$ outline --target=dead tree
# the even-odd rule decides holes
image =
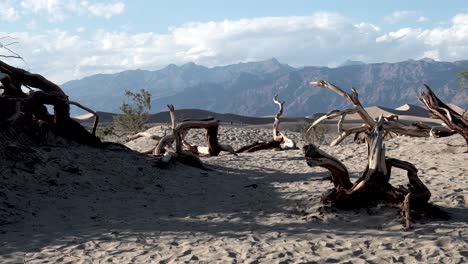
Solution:
[[[330,144],[333,146],[340,144],[345,138],[352,134],[367,133],[374,127],[376,122],[364,108],[359,100],[357,91],[352,87],[352,94],[348,94],[338,87],[325,81],[322,80],[317,82],[312,82],[309,84],[323,88],[328,88],[344,98],[353,105],[351,108],[343,110],[334,110],[317,119],[309,128],[306,133],[313,129],[323,121],[329,119],[340,117],[337,125],[339,136]],[[432,128],[424,124],[418,123],[408,125],[400,121],[396,115],[392,115],[384,117],[384,121],[382,125],[386,133],[391,133],[416,137],[443,136],[453,135],[454,133],[444,128],[438,127]],[[363,121],[362,125],[355,127],[344,129],[343,125],[346,115],[357,113]]]
[[[368,146],[368,164],[362,175],[353,185],[350,180],[348,171],[345,165],[335,158],[321,150],[313,144],[304,146],[304,151],[307,164],[312,167],[319,166],[324,168],[330,171],[334,188],[323,195],[322,202],[327,205],[343,209],[347,209],[371,206],[379,203],[402,204],[402,214],[405,220],[405,226],[410,229],[411,223],[412,215],[428,214],[432,217],[439,217],[445,220],[448,216],[446,213],[434,206],[428,203],[431,195],[430,191],[418,177],[416,167],[412,164],[408,162],[385,157],[385,145],[383,144],[384,132],[384,118],[381,116],[376,122],[369,135]],[[392,168],[398,168],[407,171],[407,175],[409,183],[407,188],[401,186],[397,188],[390,185],[389,182]]]
[[[273,139],[267,142],[255,142],[249,145],[242,147],[236,151],[236,153],[249,152],[253,152],[261,150],[272,149],[281,150],[292,149],[296,149],[296,143],[292,140],[287,137],[281,132],[279,130],[280,120],[281,114],[282,116],[284,106],[284,102],[279,102],[277,95],[273,98],[273,102],[278,105],[279,109],[275,116],[275,120],[273,124]]]
[[[458,113],[452,109],[438,98],[428,85],[424,83],[427,93],[422,93],[419,99],[432,114],[443,121],[451,130],[453,133],[457,133],[461,135],[465,140],[468,146],[468,119],[464,118],[464,116]]]
[[[164,155],[163,161],[168,162],[173,157],[182,158],[187,159],[188,156],[192,163],[195,157],[202,156],[218,156],[221,151],[225,151],[237,155],[230,145],[222,144],[218,143],[218,135],[219,121],[212,118],[197,120],[185,120],[177,125],[175,121],[175,110],[173,105],[168,105],[169,112],[171,117],[171,125],[172,133],[161,138],[153,153],[155,155]],[[190,129],[206,129],[206,135],[207,147],[195,146],[190,145],[185,139],[187,134]],[[175,141],[175,147],[171,146]],[[198,161],[197,163],[202,163]]]
[[[84,144],[98,145],[101,141],[94,134],[97,126],[98,118],[97,114],[93,111],[76,102],[70,101],[67,96],[59,86],[40,75],[31,73],[22,69],[11,66],[0,60],[0,87],[3,91],[1,99],[4,103],[2,107],[4,112],[9,112],[10,116],[5,119],[10,123],[13,123],[24,114],[33,120],[51,125],[52,130],[61,136]],[[70,117],[70,105],[75,105],[95,115],[95,121],[92,134]],[[54,109],[54,115],[49,114],[45,105],[52,105]],[[24,86],[32,90],[29,94],[24,93],[21,88]],[[14,105],[14,107],[8,107],[8,105]],[[31,88],[38,89],[33,90]]]

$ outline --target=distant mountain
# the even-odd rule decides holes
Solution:
[[[171,65],[156,71],[134,70],[111,74],[100,74],[65,83],[62,87],[72,99],[99,111],[118,112],[125,89],[135,90],[146,89],[152,94],[152,112],[166,111],[166,104],[174,104],[176,109],[189,108],[197,108],[222,113],[231,113],[255,116],[273,115],[278,108],[272,102],[273,95],[278,94],[280,99],[286,101],[285,114],[291,116],[303,116],[348,106],[347,102],[332,91],[309,86],[309,82],[323,79],[333,83],[348,91],[354,86],[359,93],[362,103],[366,106],[378,105],[393,108],[409,103],[419,105],[417,98],[425,83],[431,86],[440,98],[448,103],[454,103],[464,108],[468,107],[468,91],[459,88],[455,76],[461,70],[468,67],[468,61],[446,62],[439,62],[427,59],[419,60],[412,60],[396,63],[356,64],[334,68],[320,67],[311,67],[293,68],[274,59],[264,61],[243,63],[210,68],[192,63],[188,63],[181,66]]]
[[[365,63],[361,61],[346,60],[346,61],[339,65],[338,67],[352,66],[357,65],[364,65]]]

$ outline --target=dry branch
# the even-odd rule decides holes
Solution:
[[[435,206],[428,204],[431,193],[417,175],[417,170],[413,164],[403,161],[391,158],[386,158],[385,153],[385,145],[383,144],[384,132],[384,118],[381,116],[370,133],[368,144],[368,164],[362,176],[353,184],[349,181],[349,174],[347,168],[340,161],[311,144],[304,147],[305,156],[307,164],[312,167],[319,166],[329,170],[332,176],[332,181],[335,187],[322,197],[322,201],[326,204],[336,207],[345,209],[372,206],[377,203],[402,203],[403,207],[403,215],[405,219],[405,227],[411,228],[411,214],[414,210],[418,213],[436,213],[433,216],[446,219],[447,215],[440,210],[434,210]],[[402,187],[396,188],[389,184],[392,167],[406,170],[409,183],[407,188]]]
[[[164,136],[159,142],[153,153],[155,155],[165,155],[163,161],[168,162],[173,157],[188,159],[192,159],[191,163],[199,157],[196,157],[202,155],[211,156],[217,156],[221,151],[225,151],[235,155],[237,155],[230,145],[220,144],[218,141],[218,135],[219,121],[212,118],[201,120],[186,120],[176,125],[175,116],[175,110],[173,105],[168,105],[169,112],[171,117],[171,122],[172,134]],[[184,139],[190,129],[206,129],[206,135],[207,147],[197,146],[192,146]],[[198,166],[201,162],[198,161],[194,163]],[[175,141],[175,148],[171,147]]]
[[[357,91],[353,88],[351,95],[345,92],[337,86],[322,80],[317,82],[310,82],[311,85],[329,89],[337,93],[351,103],[353,107],[342,111],[334,110],[319,118],[309,127],[308,131],[314,128],[324,120],[341,116],[341,117],[338,123],[338,129],[339,137],[332,142],[331,146],[339,144],[347,137],[352,134],[364,132],[369,133],[371,129],[375,125],[375,121],[364,108],[359,100]],[[428,137],[435,134],[430,132],[433,131],[430,127],[419,124],[414,124],[408,125],[399,121],[398,116],[392,115],[384,118],[383,129],[388,133],[393,133],[401,135],[405,135],[415,137]],[[343,129],[343,123],[347,114],[352,114],[357,113],[363,121],[363,124],[359,127],[355,127],[347,129]],[[436,134],[440,136],[447,136],[451,134],[449,133],[443,132]]]
[[[426,107],[431,113],[440,119],[452,130],[452,134],[455,133],[459,133],[465,140],[468,146],[468,119],[464,118],[461,114],[459,114],[444,103],[439,99],[427,84],[424,85],[428,93],[422,93],[419,99]],[[437,135],[441,135],[440,131]],[[432,130],[431,133],[435,133]],[[451,133],[446,131],[445,133]]]
[[[275,119],[273,125],[273,139],[267,142],[255,142],[249,145],[242,147],[236,151],[236,153],[249,152],[253,152],[261,150],[272,149],[282,150],[291,149],[297,149],[296,144],[293,140],[286,137],[283,133],[279,131],[280,120],[281,114],[282,116],[284,106],[284,102],[279,102],[277,95],[273,98],[273,102],[278,105],[279,108],[277,113],[275,115]]]

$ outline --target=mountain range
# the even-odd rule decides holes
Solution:
[[[456,74],[463,69],[468,68],[468,60],[452,62],[440,62],[429,59],[411,60],[395,63],[380,63],[366,64],[359,62],[349,61],[336,68],[310,66],[297,68],[284,64],[273,58],[269,60],[236,64],[211,68],[191,63],[178,66],[172,64],[162,69],[154,71],[140,70],[131,70],[113,74],[99,74],[67,82],[61,86],[70,98],[96,110],[111,112],[119,112],[119,106],[124,101],[124,89],[134,90],[147,89],[152,95],[152,112],[166,111],[166,104],[173,104],[177,109],[194,108],[223,113],[232,113],[253,116],[273,115],[277,110],[277,106],[271,100],[277,93],[280,100],[285,101],[285,116],[304,116],[350,106],[345,100],[329,90],[309,86],[309,81],[325,80],[337,85],[346,91],[350,91],[351,87],[355,87],[364,106],[378,105],[393,108],[409,103],[418,104],[417,97],[423,89],[423,84],[427,83],[444,102],[454,103],[467,109],[468,104],[468,90],[459,88]]]

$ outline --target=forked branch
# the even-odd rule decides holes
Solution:
[[[338,123],[338,130],[339,136],[330,144],[333,146],[339,144],[347,137],[352,134],[364,132],[369,133],[371,129],[375,126],[375,121],[365,109],[359,100],[357,91],[353,88],[350,95],[335,85],[322,80],[317,82],[310,82],[311,85],[329,89],[341,96],[351,103],[354,106],[345,110],[334,110],[319,118],[309,127],[308,131],[313,129],[326,119],[336,118],[340,115],[340,119]],[[427,126],[423,126],[416,124],[407,125],[399,121],[398,116],[392,115],[384,118],[383,127],[386,132],[416,137],[427,137],[431,136],[431,128]],[[343,128],[343,125],[346,115],[357,113],[363,121],[362,125],[358,127],[348,128]],[[449,135],[449,133],[439,133],[439,135],[444,136]]]

